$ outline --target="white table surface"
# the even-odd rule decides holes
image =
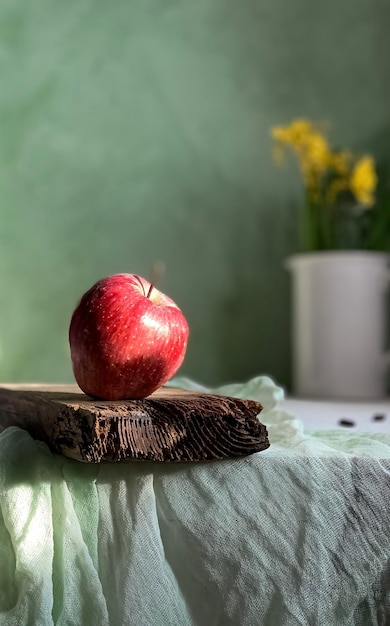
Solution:
[[[302,421],[306,429],[317,430],[327,430],[336,429],[353,431],[381,433],[390,433],[390,398],[380,399],[376,401],[366,402],[330,401],[310,400],[286,397],[278,406],[283,410],[293,415]],[[341,419],[351,421],[355,424],[352,426],[344,426],[339,423]],[[378,421],[373,418],[380,415],[384,415],[384,419]]]

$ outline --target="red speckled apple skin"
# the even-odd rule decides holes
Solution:
[[[153,287],[149,296],[150,282],[134,274],[117,274],[100,280],[84,294],[72,317],[69,330],[69,340],[73,370],[78,385],[88,396],[108,400],[145,398],[172,378],[183,362],[187,347],[189,330],[187,321],[180,309],[169,297]]]

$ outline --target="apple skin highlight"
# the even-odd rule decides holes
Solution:
[[[75,379],[84,393],[94,398],[112,400],[145,398],[172,378],[183,362],[187,347],[189,330],[187,321],[180,309],[170,298],[152,286],[150,282],[135,274],[115,274],[99,281],[84,294],[73,314],[69,330],[69,339],[72,365]]]

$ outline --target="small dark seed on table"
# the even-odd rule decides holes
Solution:
[[[347,427],[351,427],[355,426],[355,422],[351,420],[342,418],[344,419],[342,419],[339,420],[339,425]]]
[[[386,419],[386,415],[384,414],[374,414],[372,418],[374,422],[375,421],[382,421]]]

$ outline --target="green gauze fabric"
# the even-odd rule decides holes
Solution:
[[[217,392],[260,400],[265,407],[260,419],[268,426],[271,443],[270,449],[243,459],[197,464],[130,463],[86,465],[55,455],[21,429],[9,428],[0,435],[0,626],[66,625],[83,626],[361,626],[390,624],[390,437],[385,435],[363,435],[347,432],[305,433],[302,424],[276,407],[282,392],[267,378],[261,377],[244,384],[220,388]],[[196,387],[190,380],[177,379],[174,384]]]

